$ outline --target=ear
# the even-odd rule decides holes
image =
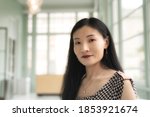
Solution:
[[[104,48],[107,49],[109,45],[109,40],[107,36],[104,40],[105,42]]]

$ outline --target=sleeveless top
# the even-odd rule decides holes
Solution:
[[[101,89],[97,91],[95,95],[93,95],[86,97],[78,97],[75,99],[80,100],[120,100],[123,92],[124,80],[130,80],[132,86],[134,91],[135,91],[135,95],[136,93],[136,91],[135,86],[132,79],[126,79],[121,76],[118,72],[115,72],[114,74],[109,80]]]

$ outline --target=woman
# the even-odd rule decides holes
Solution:
[[[66,70],[64,77],[64,79],[62,91],[62,99],[66,100],[81,99],[111,100],[130,99],[136,99],[136,96],[134,87],[133,82],[131,78],[126,76],[123,72],[123,70],[118,60],[115,49],[113,40],[109,30],[103,22],[96,18],[84,18],[77,22],[73,28],[71,34],[70,47],[69,49],[68,62]]]

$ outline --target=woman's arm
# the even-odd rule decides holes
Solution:
[[[135,92],[134,85],[131,83],[133,83],[132,79],[128,76],[122,72],[117,72],[122,76],[124,84],[123,86],[123,90],[121,98],[121,100],[132,100],[137,99],[136,90]]]
[[[124,82],[123,91],[122,93],[121,100],[133,100],[137,98],[134,90],[133,91],[133,87],[130,80],[128,79],[127,79],[122,82]]]

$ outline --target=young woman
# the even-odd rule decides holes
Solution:
[[[64,77],[64,79],[62,91],[62,99],[67,100],[79,99],[102,100],[117,100],[124,99],[122,100],[129,99],[136,99],[135,89],[133,83],[132,79],[124,74],[121,66],[118,60],[115,49],[113,40],[109,30],[103,22],[96,18],[84,18],[76,23],[72,30],[71,35],[70,45],[68,58],[68,62],[66,70]]]

